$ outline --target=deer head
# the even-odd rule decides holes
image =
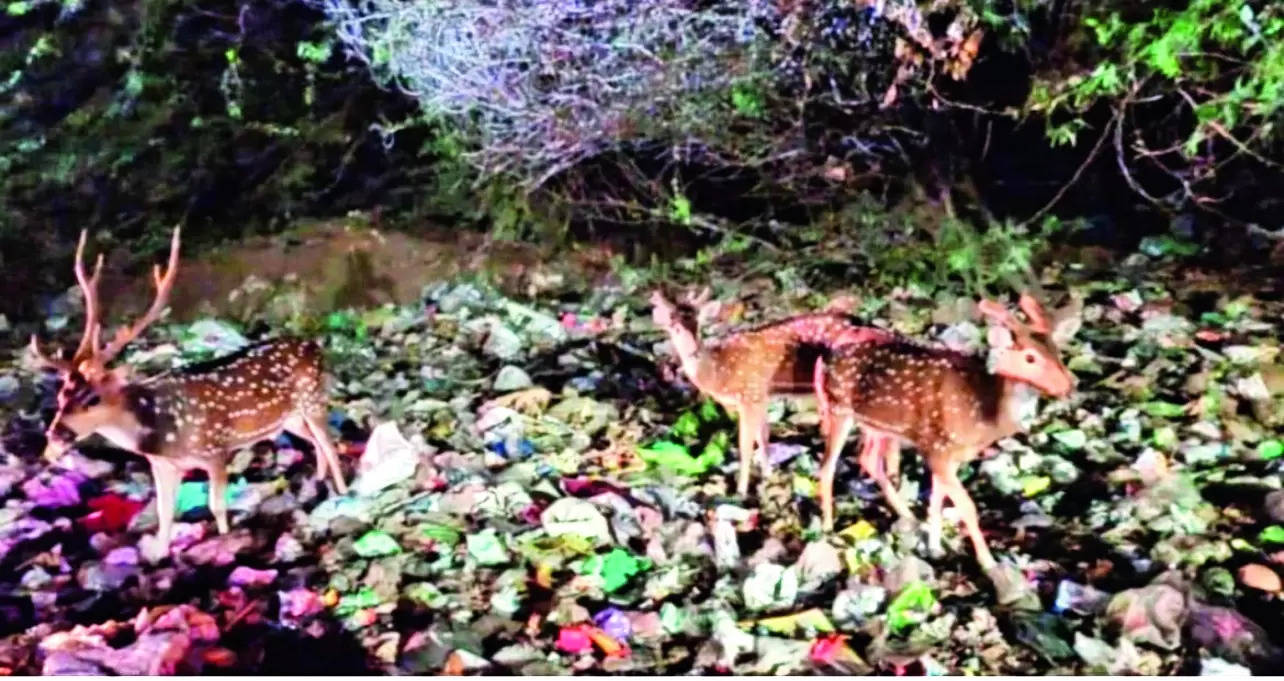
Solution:
[[[981,314],[997,324],[988,330],[987,336],[991,349],[990,365],[994,373],[1007,378],[1028,383],[1050,395],[1060,397],[1067,395],[1073,388],[1075,381],[1073,374],[1062,364],[1059,353],[1059,346],[1073,337],[1081,324],[1079,313],[1082,301],[1076,298],[1049,319],[1036,299],[1027,292],[1022,292],[1019,305],[1029,319],[1029,325],[1021,323],[1000,303],[985,299],[977,305]]]
[[[694,355],[698,350],[700,343],[700,329],[717,315],[721,304],[717,301],[710,301],[711,290],[707,287],[698,294],[686,293],[675,306],[659,288],[652,292],[650,301],[653,306],[652,317],[655,324],[668,334],[676,352],[681,356]]]
[[[70,359],[54,358],[41,351],[36,335],[32,335],[29,349],[43,368],[56,370],[63,381],[57,395],[57,412],[46,430],[47,444],[44,457],[52,462],[74,442],[96,432],[137,431],[136,420],[126,404],[124,390],[130,380],[128,367],[108,368],[108,364],[149,325],[158,318],[165,307],[176,276],[180,246],[180,230],[175,227],[167,268],[163,271],[156,265],[153,273],[156,296],[150,308],[134,323],[120,328],[109,343],[100,345],[101,313],[97,290],[103,262],[102,254],[98,256],[92,275],[87,276],[82,262],[87,233],[82,230],[76,251],[74,273],[85,300],[85,325],[79,345]]]

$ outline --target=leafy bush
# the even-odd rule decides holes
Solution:
[[[1165,211],[1204,210],[1234,221],[1270,220],[1279,207],[1277,199],[1258,207],[1251,201],[1257,193],[1276,194],[1281,186],[1280,121],[1284,98],[1284,5],[1270,0],[1191,0],[1187,3],[1093,2],[1077,4],[1072,27],[1062,42],[1069,52],[1034,79],[1026,110],[1046,117],[1048,138],[1053,145],[1076,144],[1081,133],[1095,126],[1096,150],[1112,147],[1121,177],[1136,193]],[[1105,121],[1092,112],[1107,111]],[[1232,195],[1240,205],[1226,205]],[[1240,186],[1229,189],[1227,179]]]
[[[39,292],[67,289],[71,254],[81,228],[93,230],[96,247],[121,251],[112,264],[126,264],[129,255],[147,261],[164,248],[173,225],[183,223],[188,246],[279,228],[297,217],[338,215],[379,202],[397,206],[395,190],[433,161],[433,155],[386,148],[369,128],[372,120],[405,116],[414,104],[377,88],[360,68],[337,57],[321,13],[289,0],[141,0],[106,3],[25,0],[0,11],[0,26],[9,46],[0,59],[0,227],[0,286],[14,294],[0,301],[0,312],[25,318],[38,313]]]

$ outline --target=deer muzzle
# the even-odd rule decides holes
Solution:
[[[46,432],[46,445],[43,451],[42,455],[45,460],[51,463],[56,462],[70,448],[73,441],[67,434],[66,429],[61,427],[56,423],[48,428]]]

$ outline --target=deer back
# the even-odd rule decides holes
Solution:
[[[841,410],[850,411],[860,423],[899,437],[914,444],[928,454],[983,444],[997,438],[999,431],[1011,427],[1004,411],[1007,381],[987,372],[984,360],[980,357],[904,342],[891,342],[883,344],[858,345],[840,349],[831,361],[821,387],[824,401]]]
[[[140,442],[140,451],[178,458],[205,459],[223,456],[229,449],[248,445],[277,433],[292,415],[324,416],[326,406],[322,350],[314,341],[286,338],[256,344],[228,356],[187,368],[175,376],[167,377],[147,386],[133,386],[130,398],[139,422],[146,428],[147,438]]]

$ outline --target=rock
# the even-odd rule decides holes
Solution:
[[[0,375],[0,402],[7,402],[13,399],[20,389],[20,383],[18,379],[11,374]]]
[[[842,573],[843,567],[842,559],[837,549],[827,542],[815,541],[806,545],[795,566],[800,574],[802,591],[809,592],[820,589],[828,581]]]
[[[508,360],[516,357],[522,352],[523,342],[519,336],[502,323],[492,322],[489,327],[489,332],[482,349],[487,354],[502,360]]]
[[[494,381],[493,388],[496,392],[510,392],[525,389],[533,386],[533,382],[529,375],[522,369],[513,365],[504,365],[499,371]]]
[[[1167,584],[1153,584],[1149,586],[1127,590],[1115,595],[1107,605],[1105,616],[1121,629],[1121,636],[1135,643],[1144,643],[1173,651],[1180,645],[1182,629],[1187,616],[1187,608],[1184,595],[1175,588]]]
[[[437,296],[432,293],[427,294],[430,298],[435,297],[437,306],[440,311],[447,314],[452,314],[465,307],[480,306],[484,304],[486,297],[484,293],[473,285],[465,283],[457,286]]]
[[[1240,582],[1248,587],[1272,593],[1278,593],[1284,586],[1278,573],[1265,565],[1257,564],[1247,564],[1240,568],[1238,574]]]
[[[1284,490],[1275,490],[1266,495],[1263,504],[1266,515],[1274,521],[1280,523],[1284,523]]]

